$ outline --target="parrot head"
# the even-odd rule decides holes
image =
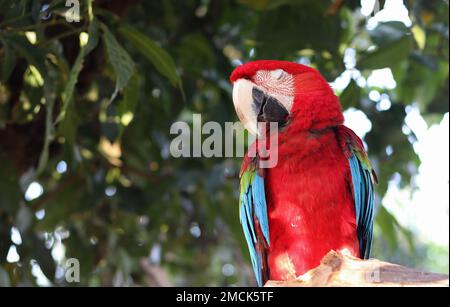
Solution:
[[[261,60],[247,63],[239,66],[232,72],[230,79],[233,84],[233,102],[239,119],[249,132],[255,135],[260,135],[258,123],[265,122],[277,122],[280,132],[318,130],[343,123],[342,111],[338,99],[334,94],[332,89],[318,71],[310,67],[292,62],[269,60]]]

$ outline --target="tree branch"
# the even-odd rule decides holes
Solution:
[[[388,287],[392,286],[396,287],[407,286],[441,286],[439,287],[449,286],[449,276],[447,275],[430,273],[374,259],[366,260],[362,260],[351,256],[341,252],[330,251],[322,260],[319,266],[298,277],[296,280],[276,281],[269,281],[264,285],[267,287],[307,287],[320,286],[322,287],[335,286],[343,287],[348,286],[371,287]]]

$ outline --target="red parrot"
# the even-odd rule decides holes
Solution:
[[[258,285],[263,285],[268,279],[275,280],[293,279],[320,264],[320,260],[331,250],[348,250],[354,257],[369,258],[372,240],[374,199],[373,185],[377,180],[362,142],[353,131],[343,125],[343,115],[339,101],[330,86],[317,70],[307,66],[286,61],[262,60],[239,65],[231,75],[230,79],[233,84],[233,101],[238,117],[250,133],[278,138],[276,148],[268,148],[269,155],[277,150],[278,159],[275,166],[263,169],[260,163],[262,158],[257,145],[259,138],[250,147],[256,155],[245,154],[241,172],[240,219],[248,246],[254,271]],[[278,129],[276,134],[260,131],[260,122],[277,122]]]

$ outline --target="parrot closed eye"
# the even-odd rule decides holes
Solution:
[[[331,250],[347,250],[356,257],[368,258],[370,254],[373,226],[374,195],[373,186],[377,180],[362,142],[354,132],[343,125],[343,115],[338,99],[326,81],[317,70],[300,64],[282,61],[265,60],[246,63],[236,68],[230,78],[233,84],[233,102],[239,119],[251,133],[260,136],[266,132],[259,130],[258,122],[277,122],[279,127],[277,147],[269,150],[277,150],[278,162],[274,167],[261,169],[256,154],[256,159],[247,154],[244,159],[240,174],[241,180],[239,209],[240,218],[258,285],[262,286],[268,279],[275,280],[293,279],[320,264],[321,259]]]

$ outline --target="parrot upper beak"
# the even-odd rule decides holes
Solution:
[[[238,116],[243,125],[247,128],[250,133],[254,135],[260,136],[261,134],[258,128],[258,122],[277,122],[279,127],[287,124],[289,113],[285,106],[275,98],[267,94],[261,89],[254,85],[251,81],[244,79],[239,79],[234,83],[233,92],[233,102]]]

